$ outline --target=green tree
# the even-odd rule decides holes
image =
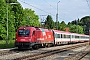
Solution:
[[[51,16],[49,15],[48,15],[45,21],[45,27],[47,27],[49,29],[53,29],[54,27],[54,21],[53,21]]]
[[[6,4],[5,0],[0,0],[0,41],[2,39],[6,39],[6,20],[7,22],[6,17]]]
[[[77,25],[81,26],[83,28],[84,34],[88,34],[87,35],[89,34],[90,24],[90,16],[86,16],[84,17],[80,18],[82,19],[75,20],[73,21],[68,23],[68,26],[70,24]]]
[[[17,29],[17,28],[21,26],[21,21],[22,23],[23,18],[22,18],[24,14],[23,13],[23,9],[19,3],[19,2],[16,1],[18,0],[5,0],[7,5],[6,8],[8,7],[8,28],[9,40],[11,39],[15,39],[15,33]],[[10,4],[12,3],[18,3],[16,4]]]
[[[35,26],[39,26],[40,24],[38,19],[39,19],[38,15],[36,15],[34,11],[30,9],[23,9],[20,3],[16,0],[0,0],[0,41],[2,38],[2,40],[6,39],[7,31],[7,11],[8,13],[8,30],[9,40],[14,39],[15,39],[15,35],[16,31],[20,26],[24,26],[28,25],[33,26],[31,25]],[[10,4],[12,3],[18,3],[16,4]]]
[[[81,26],[77,25],[73,24],[75,25],[71,24],[69,24],[68,27],[69,27],[69,31],[75,33],[83,34],[84,32],[83,33],[83,28]]]
[[[35,26],[39,26],[40,25],[39,20],[38,14],[37,16],[34,11],[31,9],[26,8],[22,11],[24,12],[24,20],[21,22],[23,22],[22,25]]]
[[[66,25],[64,21],[62,21],[59,25],[59,30],[65,31]]]
[[[61,30],[61,24],[58,20],[58,22],[54,22],[55,26],[54,25],[54,29],[57,29],[58,27],[58,30]],[[57,25],[58,25],[58,26],[57,27]]]
[[[22,9],[21,5],[17,2],[17,0],[0,0],[0,41],[2,38],[4,40],[6,39],[6,34],[7,34],[7,18],[8,18],[8,35],[9,35],[9,40],[15,38],[15,30],[20,26],[20,22],[19,21],[21,21],[23,18],[22,18],[22,13],[21,12],[24,10]],[[12,5],[12,4],[9,4],[13,2],[13,3],[18,3],[18,4]],[[7,15],[7,12],[8,12],[8,15]],[[7,16],[9,16],[7,17]],[[8,8],[8,9],[7,9]],[[21,18],[22,18],[22,19]]]
[[[82,27],[83,25],[84,31],[85,34],[89,34],[90,24],[90,16],[86,16],[82,18],[81,17],[80,24]]]

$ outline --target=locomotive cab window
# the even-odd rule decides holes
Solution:
[[[19,30],[18,32],[18,36],[29,36],[30,32],[30,30]]]

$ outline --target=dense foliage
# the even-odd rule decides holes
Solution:
[[[24,15],[24,20],[22,24],[22,26],[27,26],[25,25],[34,26],[39,26],[40,25],[39,20],[38,14],[37,16],[34,12],[35,11],[33,11],[30,9],[25,8],[23,11]]]
[[[49,29],[53,29],[55,25],[54,26],[54,21],[53,21],[51,16],[49,15],[48,15],[45,21],[45,27]]]
[[[88,35],[89,34],[89,29],[90,29],[90,16],[86,16],[80,19],[80,20],[78,19],[78,20],[74,20],[74,21],[70,22],[68,24],[78,25],[81,26],[81,28],[79,27],[78,30],[82,30],[83,27],[83,32],[84,32],[84,34],[87,34]],[[80,28],[80,29],[79,28]]]
[[[90,16],[86,16],[80,19],[76,20],[75,20],[71,22],[70,22],[67,24],[66,25],[64,21],[60,22],[62,23],[58,22],[58,30],[66,31],[66,28],[69,28],[69,32],[77,33],[82,34],[87,34],[88,35],[89,34],[90,24]],[[48,15],[45,22],[44,27],[48,28],[49,29],[56,29],[56,21],[55,23],[50,15]]]
[[[20,3],[16,0],[0,0],[0,40],[5,40],[6,39],[7,31],[7,17],[8,19],[8,33],[9,37],[8,35],[9,39],[8,37],[9,41],[11,38],[11,40],[15,39],[15,36],[16,30],[19,28],[17,27],[29,25],[30,26],[39,26],[40,25],[39,20],[39,19],[38,15],[35,14],[33,10],[29,9],[23,9]],[[12,3],[17,3],[15,4],[10,4]]]
[[[40,26],[39,18],[38,15],[37,15],[34,13],[36,12],[31,9],[25,8],[24,10],[20,3],[16,0],[0,0],[0,40],[5,40],[6,39],[7,31],[7,17],[8,19],[8,30],[9,34],[8,32],[9,36],[9,40],[11,40],[15,39],[15,35],[16,31],[18,28],[18,27],[23,26],[27,26],[25,25],[32,26],[38,26],[36,27]],[[71,22],[70,22],[67,24],[66,25],[64,21],[61,22],[61,24],[58,20],[58,30],[62,30],[65,31],[65,28],[69,28],[70,33],[71,32],[83,34],[83,33],[88,34],[89,34],[90,22],[90,16],[86,16],[82,18],[81,19],[75,20]],[[42,26],[49,29],[56,29],[56,21],[55,23],[50,15],[48,15],[44,23],[45,24],[40,25]],[[12,3],[18,3],[16,4],[10,4]],[[7,14],[8,11],[8,16]]]

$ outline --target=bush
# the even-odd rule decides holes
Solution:
[[[15,40],[8,40],[8,44],[6,46],[6,40],[0,40],[0,49],[9,48],[14,48],[14,44]]]

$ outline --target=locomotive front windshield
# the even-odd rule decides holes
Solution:
[[[19,30],[18,32],[18,36],[26,36],[24,37],[29,36],[30,32],[30,30]]]

